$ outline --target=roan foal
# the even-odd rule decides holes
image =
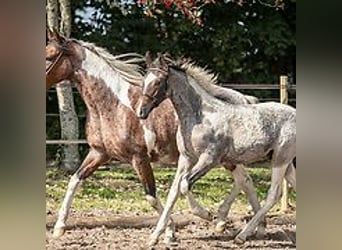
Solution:
[[[272,102],[249,105],[238,105],[230,104],[214,97],[211,83],[191,80],[187,77],[186,71],[168,60],[163,55],[159,55],[157,59],[148,67],[143,86],[143,94],[141,95],[137,112],[137,116],[143,119],[147,118],[150,111],[168,97],[175,107],[179,120],[179,127],[177,135],[177,145],[180,153],[177,172],[167,198],[166,204],[156,228],[152,234],[148,243],[151,247],[157,243],[159,237],[165,229],[173,207],[180,193],[187,194],[192,183],[205,174],[212,168],[220,164],[229,167],[239,164],[245,165],[267,161],[271,163],[272,169],[271,185],[264,206],[260,208],[249,222],[235,238],[236,243],[244,243],[247,236],[253,232],[260,222],[279,199],[282,191],[281,186],[284,176],[295,190],[296,184],[295,170],[292,163],[296,155],[296,110],[288,105]]]

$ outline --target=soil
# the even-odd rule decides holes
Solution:
[[[67,229],[64,235],[57,239],[52,238],[52,229],[56,219],[56,214],[48,213],[46,219],[46,249],[50,250],[54,249],[65,249],[69,250],[88,249],[119,250],[123,249],[132,250],[147,249],[145,244],[157,221],[157,217],[153,215],[125,214],[126,215],[114,214],[104,211],[96,210],[89,213],[72,212],[69,217]],[[244,215],[231,213],[229,222],[226,231],[220,234],[214,231],[214,224],[200,219],[190,214],[180,212],[173,214],[173,218],[177,225],[176,242],[170,245],[163,244],[163,234],[161,237],[158,245],[152,248],[156,250],[176,250],[201,249],[205,250],[212,249],[296,249],[296,231],[295,212],[292,211],[284,214],[275,214],[267,216],[267,222],[266,235],[261,239],[257,239],[256,236],[249,236],[248,241],[241,245],[235,244],[233,240],[235,232],[244,225],[252,217],[249,215]]]

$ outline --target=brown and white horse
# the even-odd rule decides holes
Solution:
[[[54,228],[54,236],[59,237],[64,233],[65,225],[74,194],[80,183],[93,173],[98,167],[114,158],[132,164],[144,188],[147,199],[155,210],[160,214],[163,208],[156,194],[155,180],[151,166],[152,162],[175,164],[179,155],[176,143],[176,136],[178,125],[178,119],[170,100],[166,100],[159,104],[159,108],[154,109],[146,120],[140,120],[136,117],[137,101],[142,92],[142,88],[135,85],[142,85],[143,77],[136,63],[143,60],[141,56],[132,53],[116,56],[111,55],[107,51],[92,44],[73,39],[68,39],[53,31],[48,31],[49,42],[46,48],[46,89],[61,81],[69,80],[75,84],[87,107],[86,135],[90,150],[83,162],[69,181],[67,191]],[[255,211],[260,207],[256,197],[254,187],[247,173],[243,173],[240,181],[247,191],[246,192]],[[212,218],[209,212],[199,206],[190,194],[187,198],[193,213],[207,219]],[[165,237],[168,240],[173,238],[174,229],[171,220]],[[234,91],[227,93],[227,99],[233,95],[245,96],[238,92]],[[250,97],[242,98],[241,102],[248,103]],[[224,100],[225,94],[219,93]]]

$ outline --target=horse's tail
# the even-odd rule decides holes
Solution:
[[[250,104],[254,104],[259,103],[259,99],[257,97],[249,95],[244,95],[246,100],[247,100],[247,103]]]

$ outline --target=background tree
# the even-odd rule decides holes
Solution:
[[[168,51],[174,57],[181,56],[190,57],[200,65],[217,72],[220,82],[251,83],[279,83],[279,75],[288,75],[295,79],[296,38],[296,0],[279,1],[275,0],[235,1],[220,0],[214,1],[191,1],[195,4],[188,10],[196,13],[200,18],[200,22],[196,22],[182,10],[190,0],[176,0],[185,4],[179,6],[173,1],[156,0],[138,1],[116,0],[75,0],[71,2],[72,28],[71,36],[77,39],[93,42],[99,46],[107,48],[113,54],[136,52],[143,54],[148,50],[154,53],[161,51]],[[256,95],[261,98],[279,98],[277,91],[257,91],[250,90],[242,92]],[[56,98],[49,95],[47,108],[49,113],[55,112]],[[75,95],[75,105],[78,113],[83,114],[85,110],[82,100]],[[57,133],[58,129],[55,121],[48,120],[49,134]],[[83,121],[82,117],[81,138],[84,138]],[[81,154],[88,148],[82,146]],[[290,92],[290,98],[294,97],[294,93]],[[152,6],[147,4],[147,2],[153,2]]]
[[[78,127],[78,118],[75,111],[72,89],[70,85],[61,83],[56,86],[57,98],[58,102],[60,122],[61,132],[61,139],[77,139],[79,134]],[[71,15],[70,0],[59,0],[60,8],[60,23],[58,22],[59,18],[58,4],[57,0],[47,0],[47,19],[49,28],[53,28],[60,31],[64,36],[70,36],[71,30]],[[78,144],[72,144],[63,146],[61,161],[63,167],[70,171],[74,170],[78,167],[79,163],[79,159]]]

